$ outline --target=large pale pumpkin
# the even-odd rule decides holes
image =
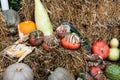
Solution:
[[[7,68],[4,73],[3,78],[3,80],[34,80],[33,73],[31,69],[27,64],[21,63],[15,63],[11,65],[7,67]]]
[[[56,68],[54,72],[48,77],[48,80],[75,80],[74,76],[64,68],[60,67],[59,67],[57,68]]]

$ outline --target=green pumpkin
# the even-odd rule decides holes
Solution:
[[[60,67],[59,67],[57,68],[56,68],[54,72],[50,75],[48,76],[48,80],[75,80],[74,76],[70,73],[64,68]]]
[[[16,34],[17,32],[17,27],[20,22],[20,17],[18,13],[19,12],[14,11],[16,10],[10,9],[8,10],[3,11],[3,14],[5,18],[6,24],[6,28],[7,26],[8,32],[10,32],[12,34]]]

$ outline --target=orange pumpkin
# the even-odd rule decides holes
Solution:
[[[21,33],[25,34],[25,35],[30,33],[35,30],[36,30],[36,26],[34,22],[32,21],[23,21],[25,22],[21,22],[19,25],[19,29]]]

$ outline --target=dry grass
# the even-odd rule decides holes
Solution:
[[[3,17],[2,12],[0,12],[0,34],[1,38],[0,36],[0,42],[4,40],[6,37],[8,33],[7,32],[5,21],[4,16]]]
[[[120,1],[118,0],[108,0],[110,1],[104,0],[90,0],[92,1],[84,0],[56,0],[42,0],[43,3],[45,7],[49,14],[49,15],[54,27],[55,28],[60,25],[63,21],[67,21],[73,23],[76,27],[85,37],[90,43],[91,45],[94,41],[99,40],[109,41],[112,37],[116,37],[120,39],[119,35],[120,29],[119,27],[120,23]],[[24,15],[28,15],[25,17],[30,20],[34,20],[34,2],[31,0],[26,0],[26,4],[29,4],[31,1],[31,4],[26,6],[27,5],[23,5],[22,12],[24,12],[23,16]]]
[[[73,23],[79,31],[88,41],[91,46],[95,41],[100,40],[107,41],[105,42],[109,43],[110,39],[114,37],[118,38],[120,41],[120,14],[120,1],[118,0],[42,0],[42,2],[47,10],[49,14],[51,20],[54,27],[55,28],[59,26],[62,22],[67,21]],[[80,69],[86,70],[85,69],[86,63],[85,56],[87,53],[87,52],[82,45],[79,50],[75,51],[73,51],[65,49],[60,45],[55,50],[49,51],[48,52],[44,50],[43,50],[41,46],[39,47],[31,54],[24,59],[23,62],[27,64],[33,69],[35,76],[35,80],[47,80],[47,76],[50,74],[47,71],[47,69],[53,70],[57,67],[60,66],[64,67],[74,74],[75,76]],[[34,22],[34,1],[32,0],[23,0],[23,6],[20,11],[21,17],[24,20],[33,20]],[[7,66],[17,61],[17,59],[12,59],[8,57],[2,56],[0,56],[0,74],[2,77],[2,74]],[[15,36],[12,36],[9,41],[8,44],[9,46],[14,40]]]
[[[41,46],[35,49],[35,51],[26,57],[22,62],[26,63],[27,64],[31,67],[34,72],[35,78],[35,80],[47,80],[47,76],[51,73],[48,72],[48,70],[53,70],[58,67],[61,66],[59,67],[63,67],[67,69],[75,75],[77,75],[78,72],[82,69],[84,72],[85,70],[86,62],[85,57],[86,57],[85,55],[87,54],[85,50],[84,49],[80,49],[76,51],[73,51],[65,49],[60,45],[55,49],[50,51],[46,51],[44,50],[43,49]],[[10,65],[18,61],[17,60],[16,58],[11,58],[7,56],[0,56],[0,66],[1,64],[0,68],[1,72],[0,70],[0,76],[2,77],[4,70]],[[1,52],[0,54],[2,54],[2,50]],[[9,45],[11,44],[10,42]]]

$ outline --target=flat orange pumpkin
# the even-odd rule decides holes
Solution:
[[[21,22],[19,25],[19,29],[21,33],[22,32],[24,34],[28,34],[35,30],[36,30],[36,26],[34,22],[32,21],[23,21],[25,22]]]

